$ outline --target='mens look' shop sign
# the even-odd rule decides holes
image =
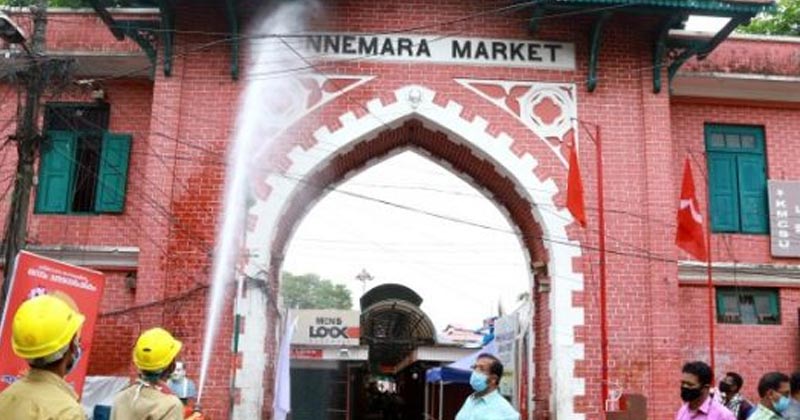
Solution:
[[[288,313],[291,321],[296,323],[291,343],[305,345],[359,345],[360,337],[360,312],[345,310],[292,310]]]
[[[328,34],[313,34],[299,39],[306,43],[303,47],[310,58],[321,60],[366,60],[420,62],[451,64],[492,65],[510,67],[518,67],[567,70],[575,70],[575,44],[549,41],[450,37],[445,36],[396,34],[379,35],[371,34],[330,33]]]

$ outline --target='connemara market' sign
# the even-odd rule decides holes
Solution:
[[[304,40],[306,53],[315,59],[328,60],[366,60],[420,62],[450,64],[491,65],[499,66],[567,70],[575,70],[575,44],[548,41],[452,37],[433,35],[385,34],[387,35],[331,33],[307,35]]]

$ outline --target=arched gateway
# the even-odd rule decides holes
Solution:
[[[235,378],[239,399],[234,408],[234,419],[253,419],[271,409],[276,313],[268,297],[276,288],[284,251],[293,231],[313,204],[329,190],[361,170],[404,150],[414,150],[447,167],[470,183],[498,205],[516,231],[531,266],[531,289],[535,283],[533,267],[547,267],[542,273],[552,279],[548,297],[534,301],[550,310],[549,327],[537,316],[533,324],[538,333],[533,353],[536,360],[549,360],[548,366],[531,366],[531,371],[548,377],[534,379],[549,397],[549,408],[558,419],[579,419],[585,416],[575,411],[575,397],[585,394],[584,379],[576,375],[575,363],[584,358],[584,345],[576,340],[575,328],[584,324],[583,308],[575,304],[572,294],[583,290],[583,276],[573,269],[573,260],[581,255],[581,244],[571,239],[567,227],[574,222],[568,212],[556,206],[555,196],[565,190],[542,172],[539,163],[546,160],[551,167],[563,169],[560,143],[574,134],[572,119],[575,115],[574,86],[527,82],[528,89],[516,89],[514,102],[532,117],[533,127],[525,139],[514,139],[471,110],[424,86],[413,85],[405,86],[361,104],[359,110],[338,116],[338,124],[321,125],[313,134],[313,141],[293,147],[285,157],[286,164],[280,173],[271,173],[263,181],[261,199],[251,207],[246,248],[250,253],[246,271],[251,278],[267,278],[267,287],[249,287],[236,296],[237,313],[245,324],[239,340],[241,362]],[[454,81],[491,101],[493,93],[491,84]],[[531,156],[525,142],[544,140],[551,148],[540,156]],[[515,92],[498,84],[493,92]],[[545,342],[549,344],[549,353],[543,354]],[[536,131],[552,135],[538,138]],[[518,118],[526,127],[524,118]]]

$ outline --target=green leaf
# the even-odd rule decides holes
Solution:
[[[322,279],[316,274],[311,273],[300,275],[284,272],[282,276],[280,293],[285,307],[293,309],[341,309],[350,310],[353,306],[350,292],[343,284],[333,284],[330,280]]]
[[[753,19],[749,25],[739,28],[739,32],[754,34],[777,35],[800,36],[800,0],[778,0],[776,8],[771,12],[762,14]]]

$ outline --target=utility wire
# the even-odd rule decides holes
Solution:
[[[451,25],[471,20],[476,18],[493,14],[500,14],[515,10],[522,9],[539,3],[539,0],[532,0],[521,3],[516,3],[480,12],[446,21],[389,31],[370,33],[376,35],[387,35],[418,32],[427,29]],[[173,57],[185,57],[191,54],[237,39],[241,40],[264,39],[306,38],[311,34],[255,34],[253,35],[241,35],[237,37],[227,37],[201,44],[196,47],[185,50],[187,51],[174,53]],[[599,7],[577,11],[557,13],[549,15],[527,19],[530,22],[582,15],[587,15],[599,12],[631,7],[627,4]],[[100,82],[126,77],[149,70],[153,66],[148,66],[119,74],[106,77],[91,79],[91,81]],[[279,71],[276,75],[284,75],[307,71],[314,67],[307,66],[286,71]],[[351,61],[355,62],[381,55],[379,54],[368,54],[356,57]],[[155,62],[162,65],[166,57]],[[472,30],[470,28],[465,28],[461,33]],[[438,40],[447,38],[448,36],[438,38]],[[268,76],[271,74],[262,74],[261,76]]]
[[[500,229],[487,225],[471,221],[454,218],[444,215],[438,214],[421,209],[417,209],[412,207],[356,193],[350,192],[337,191],[331,187],[326,187],[325,189],[358,198],[375,202],[408,211],[419,212],[428,216],[483,229],[492,230],[508,234],[517,234],[509,230]],[[678,262],[679,260],[670,259],[665,257],[658,257],[646,252],[642,254],[635,254],[617,250],[610,250],[613,254],[647,258],[665,262]],[[548,242],[557,243],[575,247],[574,243],[568,243],[567,237],[562,240],[558,238],[536,238]],[[151,203],[155,208],[159,209],[168,221],[172,222],[171,212],[156,203]],[[308,182],[299,178],[291,176],[287,174],[280,174],[280,176],[299,182]],[[592,246],[580,245],[582,249],[596,251]],[[153,199],[146,196],[143,191],[140,191],[143,197],[147,202]],[[202,151],[217,153],[217,152],[198,146]],[[147,179],[147,177],[142,174],[142,178]],[[320,186],[315,187],[320,189]]]
[[[428,214],[429,216],[434,217],[441,218],[443,215]],[[382,202],[387,205],[389,205],[388,202],[383,202],[385,200],[379,200],[379,202]],[[401,208],[403,208],[406,210],[410,210],[408,211],[412,210],[406,206],[405,208],[401,206]],[[475,227],[487,228],[486,226],[472,226]],[[466,221],[469,223],[472,223],[468,221]],[[504,233],[508,233],[510,232],[506,232]],[[402,30],[405,31],[407,30]],[[360,197],[363,198],[365,197]]]

